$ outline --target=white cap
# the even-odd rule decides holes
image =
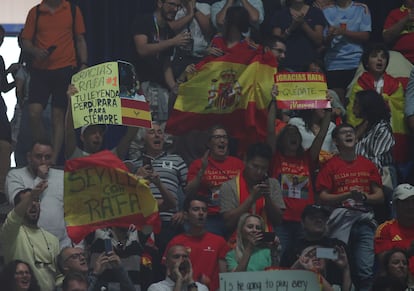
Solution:
[[[401,184],[397,186],[394,190],[393,195],[393,200],[404,200],[412,196],[414,196],[414,186],[411,185],[406,183],[407,184]]]
[[[83,126],[81,128],[81,136],[87,128],[91,126],[97,125],[103,127],[104,132],[105,131],[107,126],[104,124],[91,124]]]

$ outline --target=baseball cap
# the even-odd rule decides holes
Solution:
[[[414,196],[414,186],[406,183],[405,184],[401,184],[397,186],[394,190],[393,195],[393,200],[404,200],[412,196]]]
[[[327,217],[329,217],[331,212],[326,207],[319,205],[315,204],[311,204],[306,206],[303,211],[302,214],[301,218],[304,219],[305,217],[321,213],[322,214]]]
[[[100,126],[104,129],[102,130],[105,131],[107,127],[105,124],[90,124],[88,125],[82,126],[81,129],[81,134],[83,134],[88,127],[93,126]]]

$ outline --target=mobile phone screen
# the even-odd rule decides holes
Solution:
[[[111,239],[104,239],[105,253],[107,253],[107,254],[113,251],[112,244],[112,243]]]
[[[273,242],[275,238],[276,234],[273,232],[262,232],[263,236],[263,239],[260,241],[267,242]]]

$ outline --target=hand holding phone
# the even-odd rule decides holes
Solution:
[[[274,242],[276,236],[275,232],[262,232],[262,239],[259,241],[263,242],[267,242],[269,243]]]
[[[109,238],[105,239],[104,238],[104,242],[105,252],[107,255],[113,251],[112,240]]]

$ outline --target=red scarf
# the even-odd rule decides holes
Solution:
[[[257,199],[255,203],[255,207],[252,207],[249,212],[250,213],[259,215],[264,219],[265,223],[265,231],[272,231],[273,229],[271,222],[269,221],[268,220],[265,209],[264,210],[265,205],[265,201],[264,197],[260,197],[262,198]],[[241,204],[247,199],[250,194],[248,190],[248,186],[245,179],[242,173],[241,173],[236,176],[236,182],[237,192],[239,200],[239,204]]]

